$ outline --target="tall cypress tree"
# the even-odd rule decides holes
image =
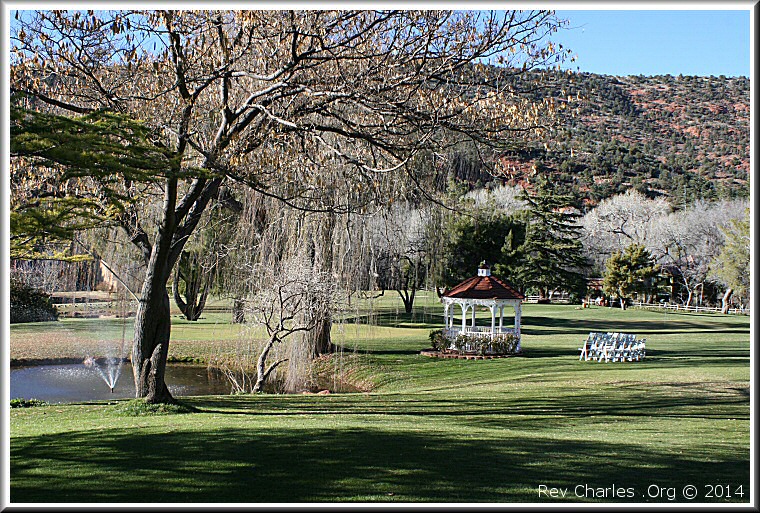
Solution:
[[[516,274],[524,290],[537,289],[540,298],[547,298],[552,290],[561,290],[577,294],[585,294],[586,280],[583,272],[589,265],[583,253],[583,248],[580,238],[580,227],[577,223],[580,214],[570,210],[573,202],[571,196],[559,193],[546,178],[540,178],[532,194],[524,189],[520,197],[528,204],[525,212],[527,228],[524,242],[519,250],[520,262]]]

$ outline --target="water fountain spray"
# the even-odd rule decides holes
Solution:
[[[84,359],[84,365],[91,368],[96,371],[110,389],[113,394],[117,382],[120,376],[124,361],[124,347],[126,335],[127,314],[126,301],[124,297],[121,297],[119,303],[120,304],[122,329],[121,340],[118,349],[118,354],[100,358],[89,355]]]

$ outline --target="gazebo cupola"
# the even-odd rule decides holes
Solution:
[[[441,299],[444,307],[444,314],[445,324],[444,335],[447,339],[454,340],[459,334],[463,334],[480,338],[492,338],[496,335],[503,334],[513,334],[518,338],[517,351],[520,352],[521,324],[521,304],[524,298],[514,287],[491,274],[490,266],[484,260],[479,266],[477,275],[465,280],[451,289],[444,292]],[[490,310],[491,316],[490,326],[476,326],[476,306],[482,306]],[[504,307],[512,307],[514,311],[514,327],[504,327]],[[455,315],[461,311],[461,322],[455,322]]]

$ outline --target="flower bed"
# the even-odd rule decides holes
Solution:
[[[435,330],[429,335],[433,348],[422,353],[433,357],[433,353],[441,357],[462,357],[470,359],[477,357],[499,357],[517,354],[519,339],[517,335],[509,333],[481,336],[461,334],[452,340],[445,337],[442,330]]]
[[[501,354],[488,354],[482,355],[474,353],[461,353],[457,351],[447,350],[449,351],[439,351],[432,349],[427,349],[420,352],[421,355],[432,357],[445,358],[475,360],[497,359],[517,356],[521,356],[523,353]]]

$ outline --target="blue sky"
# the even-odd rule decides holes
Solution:
[[[570,20],[569,28],[555,33],[553,40],[572,50],[578,56],[575,63],[565,63],[563,68],[617,76],[634,75],[657,75],[750,76],[750,10],[706,10],[676,11],[654,10],[645,11],[619,10],[556,10],[560,18]]]
[[[568,27],[553,35],[552,40],[572,50],[578,59],[573,63],[565,62],[563,68],[610,75],[655,75],[750,76],[750,10],[558,10],[557,17],[570,21]]]

